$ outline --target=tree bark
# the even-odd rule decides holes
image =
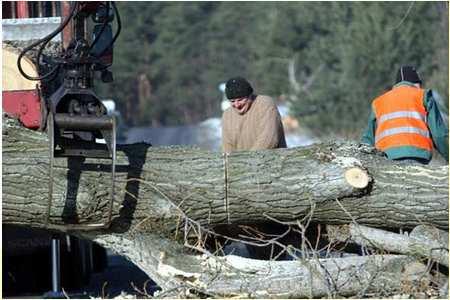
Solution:
[[[178,229],[183,225],[193,231],[197,225],[206,229],[221,224],[239,224],[264,222],[274,218],[280,221],[293,221],[308,217],[314,221],[325,224],[345,224],[353,221],[373,227],[389,227],[412,228],[420,224],[429,224],[448,231],[448,166],[401,165],[381,157],[371,148],[361,147],[353,143],[325,143],[306,147],[225,154],[184,147],[168,147],[154,148],[147,144],[122,145],[118,148],[117,159],[116,190],[111,228],[103,230],[70,232],[93,240],[127,257],[146,272],[156,283],[166,290],[182,285],[194,287],[207,293],[216,290],[224,294],[245,293],[256,295],[256,291],[248,284],[235,289],[238,280],[235,273],[219,276],[223,284],[214,281],[217,275],[216,266],[208,264],[205,257],[194,255],[183,247]],[[3,223],[51,229],[46,223],[49,160],[46,134],[25,129],[14,120],[3,118]],[[51,222],[60,225],[71,223],[84,224],[106,220],[111,181],[108,160],[60,159],[55,161],[53,204],[50,211]],[[244,276],[250,282],[267,282],[268,274],[253,272]],[[273,289],[273,295],[280,295],[290,286],[280,285],[280,289]],[[275,275],[286,278],[292,274],[281,268]],[[320,295],[327,293],[327,289],[320,288]],[[290,262],[289,266],[298,266],[298,262]],[[264,271],[264,262],[257,267]],[[305,295],[296,290],[295,295]],[[203,274],[199,277],[190,273]]]
[[[128,233],[120,234],[94,235],[90,232],[83,235],[89,237],[120,254],[125,255],[145,272],[166,291],[177,290],[193,290],[210,296],[223,297],[239,296],[249,298],[296,298],[358,295],[362,296],[368,293],[377,293],[392,294],[401,292],[405,286],[418,286],[422,288],[428,286],[430,278],[425,266],[413,258],[401,255],[378,255],[362,257],[358,256],[342,258],[316,259],[303,259],[292,261],[263,261],[244,258],[232,255],[222,257],[203,255],[190,255],[177,243],[156,235],[148,234],[133,235]],[[186,297],[175,292],[172,296]],[[130,249],[139,249],[139,251],[130,251]]]
[[[171,233],[180,216],[184,214],[203,225],[208,225],[264,222],[268,220],[267,216],[283,221],[300,219],[312,213],[312,221],[329,224],[345,224],[355,220],[360,224],[375,227],[388,227],[411,228],[421,224],[429,224],[448,231],[448,166],[401,165],[374,154],[364,152],[352,143],[330,143],[289,149],[235,152],[228,155],[184,147],[167,147],[153,148],[145,144],[124,145],[119,147],[117,158],[116,190],[112,231],[118,231],[117,225],[124,230],[134,229],[144,231],[151,229]],[[3,129],[3,223],[22,224],[42,227],[47,205],[48,169],[48,148],[46,135],[20,127],[15,121],[5,118]],[[54,206],[51,211],[52,222],[63,224],[67,218],[77,219],[80,224],[105,217],[110,187],[109,161],[89,160],[85,162],[57,158],[55,164],[54,189]],[[368,185],[364,188],[353,187],[346,179],[346,170],[358,167],[369,175]]]

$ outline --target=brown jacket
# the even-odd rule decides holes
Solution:
[[[223,152],[228,152],[239,150],[258,150],[263,149],[286,148],[285,137],[280,115],[276,106],[271,97],[262,95],[258,95],[247,112],[243,115],[239,115],[232,106],[223,113],[222,122],[222,140]]]

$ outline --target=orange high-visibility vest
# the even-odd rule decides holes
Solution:
[[[427,113],[423,103],[424,89],[403,85],[397,87],[375,99],[372,105],[376,116],[377,126],[375,133],[375,147],[384,152],[388,149],[406,146],[411,146],[423,149],[431,152],[433,145],[426,119]]]

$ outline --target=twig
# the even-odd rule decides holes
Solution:
[[[149,279],[144,282],[143,290],[140,290],[131,280],[130,284],[136,292],[137,292],[143,296],[150,298],[152,298],[152,296],[151,295],[147,293],[147,285],[151,280]]]
[[[386,30],[394,30],[398,28],[403,23],[407,17],[409,15],[410,11],[414,5],[414,1],[412,1],[407,11],[399,23],[395,26],[391,28],[386,28]]]
[[[66,298],[66,299],[70,299],[70,298],[64,288],[62,288],[62,291],[64,295]]]
[[[108,283],[109,282],[105,281],[102,286],[102,298],[108,298],[109,296],[109,294],[105,294],[106,290],[105,292],[105,289],[108,284]]]

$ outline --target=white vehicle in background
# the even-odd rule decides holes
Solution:
[[[117,143],[124,143],[126,139],[126,134],[128,129],[126,125],[124,124],[122,116],[119,110],[116,109],[116,104],[114,100],[112,99],[104,99],[106,100],[102,100],[103,105],[106,107],[108,116],[109,115],[114,115],[116,118],[116,126],[117,130],[116,135]],[[96,139],[96,142],[105,144],[106,143],[104,139]]]
[[[225,92],[225,88],[226,84],[224,83],[220,83],[218,87],[219,91],[222,93],[221,108],[223,112],[231,106],[230,103],[226,97]]]
[[[102,102],[106,108],[107,110],[107,114],[110,115],[115,114],[116,112],[116,104],[114,100],[110,99],[105,99],[107,100],[102,100]]]

